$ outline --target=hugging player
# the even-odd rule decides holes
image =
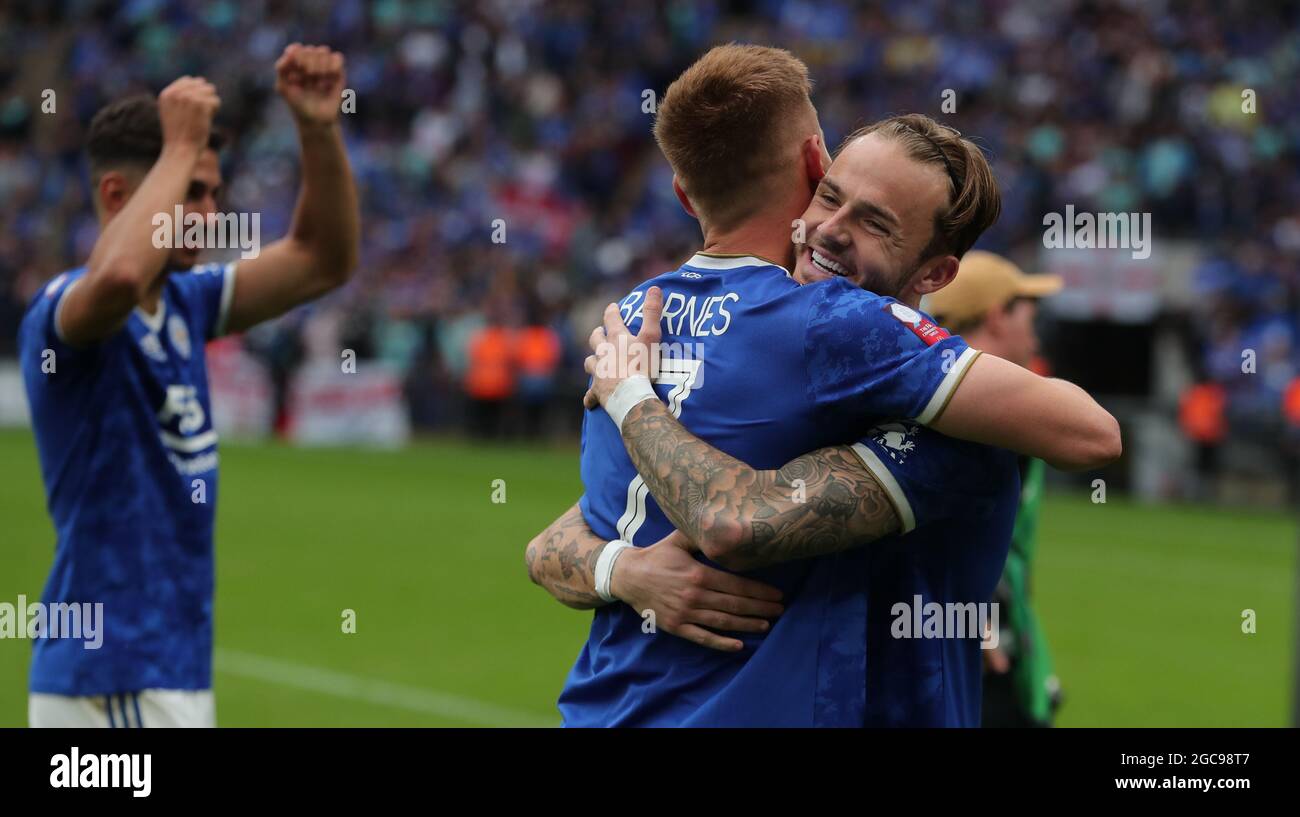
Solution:
[[[1059,467],[1092,468],[1118,456],[1120,432],[1112,417],[1076,386],[1036,375],[952,338],[915,310],[920,298],[953,280],[961,256],[998,214],[998,193],[984,157],[970,142],[923,116],[892,117],[851,136],[831,164],[824,148],[805,66],[785,51],[753,46],[723,46],[710,51],[671,85],[659,108],[655,136],[673,168],[678,198],[701,223],[705,248],[680,268],[640,286],[606,317],[607,330],[638,329],[643,314],[658,317],[659,301],[727,306],[669,326],[664,342],[702,346],[700,359],[675,363],[656,393],[646,377],[594,380],[594,390],[607,409],[585,416],[582,453],[583,498],[527,547],[530,575],[570,607],[595,607],[591,633],[559,698],[566,725],[860,725],[867,721],[864,678],[868,595],[865,566],[877,548],[836,552],[912,526],[978,512],[986,532],[962,557],[978,561],[978,571],[927,551],[926,583],[932,593],[985,601],[1002,563],[1017,490],[1014,457],[908,427],[923,476],[893,470],[878,459],[882,424],[901,419],[955,437],[1042,457]],[[904,701],[919,722],[978,724],[978,651],[969,682],[970,643],[940,698]],[[743,579],[697,562],[667,538],[676,526],[718,565],[757,572]],[[643,633],[647,611],[680,639]],[[790,246],[790,225],[800,218],[806,229],[806,244]],[[803,479],[807,502],[793,502],[791,479]],[[898,562],[873,574],[885,581],[908,567]],[[971,463],[957,471],[943,457]],[[956,502],[963,489],[978,501]]]

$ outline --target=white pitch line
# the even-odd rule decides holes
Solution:
[[[544,720],[532,713],[526,713],[451,694],[346,674],[318,667],[226,649],[216,649],[216,672],[292,688],[384,706],[443,717],[467,723],[487,726],[550,727],[558,724]]]

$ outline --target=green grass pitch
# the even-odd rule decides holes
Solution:
[[[589,614],[561,607],[527,580],[522,555],[527,540],[580,494],[575,447],[479,446],[461,442],[423,442],[401,451],[315,450],[272,445],[223,445],[217,544],[217,720],[224,726],[557,725],[554,700],[585,635]],[[1136,505],[1120,499],[1096,506],[1084,496],[1051,496],[1045,504],[1036,591],[1068,699],[1060,725],[1286,725],[1291,719],[1296,528],[1282,513]],[[30,433],[0,431],[0,603],[40,597],[54,543]],[[25,726],[29,642],[0,639],[0,726]],[[1241,615],[1246,608],[1256,611],[1257,633],[1242,634]],[[343,610],[356,611],[356,634],[342,633]],[[506,503],[493,503],[493,480],[505,480]]]

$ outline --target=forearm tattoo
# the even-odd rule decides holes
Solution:
[[[623,439],[634,464],[670,521],[708,552],[707,542],[727,541],[726,566],[744,571],[781,562],[836,552],[898,531],[899,519],[883,488],[848,446],[825,448],[796,458],[778,470],[758,471],[696,438],[676,420],[662,402],[647,400],[633,407],[623,422]]]
[[[595,564],[606,541],[590,530],[579,506],[575,504],[529,543],[526,552],[526,561],[530,578],[566,605],[583,608],[601,606],[606,603],[595,592]]]

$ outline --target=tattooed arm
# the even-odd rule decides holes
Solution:
[[[677,531],[650,546],[625,549],[614,563],[609,592],[641,615],[653,609],[658,629],[713,649],[732,652],[743,649],[742,641],[714,631],[762,633],[770,628],[769,620],[781,614],[781,591],[767,585],[701,564],[695,557],[690,543]],[[525,556],[530,577],[560,602],[576,609],[590,609],[606,604],[595,592],[595,564],[606,541],[591,531],[576,504],[529,543]]]
[[[901,528],[899,517],[885,490],[849,446],[826,448],[798,457],[778,470],[757,470],[698,439],[685,429],[659,400],[643,400],[628,411],[622,425],[623,442],[646,485],[672,523],[714,561],[732,570],[749,570],[780,562],[832,553],[894,533]]]
[[[593,609],[607,604],[595,592],[595,566],[601,551],[607,542],[591,531],[582,514],[577,503],[532,540],[525,551],[529,575],[533,582],[543,587],[562,604],[577,609]]]
[[[594,352],[583,365],[594,378],[583,404],[590,410],[602,405],[618,425],[634,465],[669,520],[713,561],[732,570],[748,570],[786,561],[831,553],[893,533],[905,527],[888,494],[850,446],[826,448],[796,458],[778,470],[759,471],[696,438],[679,423],[651,389],[649,361],[659,337],[663,295],[659,287],[648,288],[643,305],[643,324],[636,337],[632,337],[615,304],[606,307],[603,325],[592,332],[589,343]],[[632,354],[634,346],[646,354]]]

